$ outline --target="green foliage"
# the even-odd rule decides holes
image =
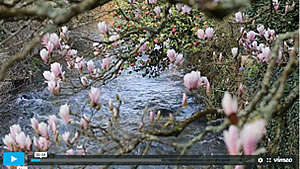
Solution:
[[[119,9],[117,12],[118,22],[113,26],[122,30],[118,32],[121,36],[133,32],[127,40],[131,42],[133,48],[141,46],[141,42],[144,38],[146,40],[147,48],[144,53],[138,52],[131,56],[128,56],[128,63],[123,66],[125,67],[131,67],[136,71],[145,70],[144,75],[148,75],[151,77],[155,77],[163,70],[168,69],[169,62],[167,55],[167,49],[173,49],[179,53],[185,54],[198,51],[203,47],[207,46],[208,41],[198,40],[197,35],[197,30],[213,26],[211,22],[209,22],[199,10],[194,9],[188,14],[182,12],[182,10],[178,10],[175,5],[169,6],[164,1],[160,1],[156,4],[145,4],[144,1],[139,1],[135,4],[131,4],[126,1],[122,1],[118,5]],[[157,16],[154,10],[156,7],[160,8],[161,12],[160,16]],[[142,56],[149,56],[146,58]],[[157,48],[158,46],[162,48]]]
[[[251,4],[251,5],[245,12],[249,18],[252,18],[260,14],[260,15],[256,20],[256,24],[260,23],[261,24],[265,25],[266,28],[274,29],[277,34],[278,34],[291,31],[298,29],[299,19],[299,1],[289,0],[284,0],[280,1],[278,10],[276,12],[274,9],[270,10],[270,0],[257,0],[257,1]],[[285,10],[285,8],[286,4],[290,5],[290,11],[285,15],[284,16]],[[293,8],[292,6],[293,2],[295,2],[295,6]],[[265,9],[267,9],[266,11],[262,13]]]
[[[30,67],[33,72],[40,72],[41,70],[41,66],[43,63],[41,59],[39,58],[33,57],[30,63]]]

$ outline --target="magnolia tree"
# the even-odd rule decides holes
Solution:
[[[70,155],[77,154],[93,154],[86,149],[85,140],[101,146],[101,154],[115,154],[119,155],[131,153],[141,144],[155,142],[173,147],[184,154],[196,143],[200,141],[209,133],[223,132],[224,140],[229,155],[253,155],[268,152],[260,143],[267,134],[266,126],[274,115],[284,112],[298,97],[298,86],[288,90],[288,94],[284,93],[285,84],[291,74],[298,66],[297,30],[281,34],[263,24],[255,21],[261,15],[251,18],[241,11],[233,14],[229,19],[231,23],[237,25],[238,37],[236,45],[226,49],[231,54],[216,54],[214,44],[222,37],[214,28],[214,22],[206,18],[203,13],[214,16],[219,9],[218,16],[224,16],[228,14],[215,6],[225,9],[238,9],[243,1],[232,1],[232,5],[225,6],[223,1],[195,1],[194,5],[152,0],[146,1],[116,1],[114,21],[109,23],[105,21],[98,21],[98,35],[102,41],[89,40],[93,42],[92,47],[95,58],[85,58],[79,55],[80,51],[72,47],[70,39],[72,33],[67,26],[60,27],[57,31],[49,32],[69,21],[72,17],[107,2],[86,0],[76,4],[66,1],[60,2],[63,7],[60,12],[55,5],[54,9],[47,4],[41,3],[49,10],[41,11],[30,6],[16,7],[17,1],[12,4],[1,2],[0,19],[1,15],[14,19],[33,16],[46,18],[46,22],[55,27],[49,26],[25,49],[2,67],[2,78],[10,65],[26,56],[29,51],[38,43],[42,45],[39,49],[39,57],[50,68],[42,73],[49,92],[55,96],[78,93],[83,90],[89,90],[87,98],[92,115],[85,112],[74,112],[71,105],[62,103],[56,115],[49,115],[47,123],[42,122],[35,118],[31,118],[31,125],[35,135],[26,134],[18,124],[11,126],[10,131],[3,139],[7,151],[22,151],[28,153],[35,151],[45,151]],[[172,69],[176,71],[184,66],[185,60],[188,60],[189,53],[201,52],[205,48],[206,54],[216,58],[219,64],[226,63],[238,58],[242,60],[246,58],[260,65],[265,73],[257,93],[252,94],[253,98],[245,102],[241,99],[245,94],[244,85],[240,81],[238,91],[225,91],[220,103],[216,104],[210,101],[210,94],[214,89],[210,79],[196,70],[191,71],[185,74],[182,80],[187,92],[183,93],[181,111],[189,106],[187,102],[187,94],[192,94],[196,97],[200,95],[206,104],[206,108],[196,112],[185,120],[176,120],[176,114],[170,114],[167,119],[163,118],[160,111],[156,112],[150,111],[145,107],[137,132],[125,131],[120,122],[122,115],[122,102],[121,96],[112,96],[108,103],[99,102],[101,96],[100,88],[94,87],[106,83],[119,76],[125,69],[144,72],[143,76],[157,77],[164,69]],[[194,121],[209,114],[217,114],[225,117],[223,123],[218,126],[207,125],[204,131],[187,142],[171,142],[164,139],[181,134],[184,129]],[[291,12],[294,4],[282,4],[277,1],[273,1],[262,13],[272,11],[284,16]],[[99,125],[94,115],[106,106],[112,115],[103,121],[106,127]],[[272,78],[273,72],[278,66],[282,67],[281,73],[274,81]],[[149,143],[145,149],[144,154],[152,147]],[[51,9],[59,11],[51,15]],[[240,70],[246,65],[241,64]],[[282,14],[280,8],[285,8]],[[111,101],[115,97],[116,102]]]

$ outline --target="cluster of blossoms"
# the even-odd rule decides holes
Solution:
[[[47,123],[43,122],[39,122],[36,118],[31,118],[31,125],[34,131],[39,138],[33,137],[33,144],[32,143],[32,139],[24,133],[19,125],[12,125],[10,128],[10,133],[6,135],[3,139],[3,143],[5,144],[5,148],[10,151],[15,152],[19,151],[28,152],[32,151],[33,147],[31,146],[34,145],[35,151],[48,151],[52,143],[51,139],[59,142],[58,119],[55,115],[49,115]],[[71,114],[72,114],[70,106],[68,104],[60,105],[60,107],[58,115],[66,125],[71,123]],[[91,105],[94,106],[100,105],[98,103],[100,95],[100,89],[92,87],[90,93],[89,91],[89,96],[91,100]],[[80,136],[76,133],[73,140],[70,139],[70,132],[64,132],[61,136],[62,139],[69,148],[74,141]],[[87,115],[83,114],[79,122],[81,130],[87,130],[89,127],[89,121]],[[76,154],[72,149],[67,151],[67,154]],[[77,154],[84,154],[85,152],[81,150],[77,150]],[[110,106],[111,110],[113,106],[111,101]]]
[[[271,53],[271,46],[269,45],[273,44],[277,37],[275,30],[269,28],[265,29],[264,25],[259,24],[256,31],[251,30],[247,32],[244,31],[244,27],[241,27],[242,38],[239,41],[239,45],[248,52],[251,53],[252,57],[260,64],[264,62],[268,63],[270,61]],[[284,51],[288,51],[293,50],[287,44],[285,40],[285,45],[286,49],[282,48],[280,48],[279,53],[278,52],[276,63],[279,63],[282,58],[283,54]],[[239,12],[235,14],[235,18],[236,22],[240,23],[244,22],[244,17],[242,12]],[[273,0],[273,6],[275,11],[277,11],[279,7],[280,2],[279,4],[278,0]],[[284,14],[288,13],[291,8],[294,8],[294,3],[291,5],[286,4],[285,10]],[[237,54],[237,48],[232,48],[232,55],[235,57]]]
[[[59,63],[55,62],[56,63],[51,64],[51,68],[50,71],[44,71],[43,75],[46,80],[47,80],[46,83],[48,84],[48,88],[50,92],[54,95],[59,95],[60,91],[60,83],[64,78],[64,74],[66,73],[62,71],[62,67]]]
[[[60,49],[61,46],[59,38],[57,34],[55,33],[53,33],[51,34],[48,33],[44,35],[42,39],[42,44],[43,44],[45,48],[44,48],[40,51],[40,55],[42,59],[45,63],[48,63],[49,61],[49,56],[52,54],[53,50],[58,49]]]
[[[244,154],[245,155],[256,155],[256,151],[257,145],[262,138],[262,137],[266,135],[265,122],[265,121],[261,119],[250,123],[245,124],[241,131],[234,125],[230,126],[228,131],[224,131],[224,141],[226,145],[229,155],[240,155],[240,151],[242,147]]]
[[[180,3],[177,3],[176,5],[176,9],[179,11],[181,11],[185,14],[190,14],[190,13],[192,9],[192,8],[187,5],[184,5]],[[170,14],[173,12],[169,11]]]
[[[5,148],[10,151],[14,152],[21,151],[27,152],[32,150],[32,141],[30,137],[25,135],[24,131],[23,133],[20,126],[18,125],[12,125],[10,128],[10,133],[6,135],[5,136],[3,139],[3,143],[5,144]]]
[[[95,78],[98,77],[100,70],[100,68],[95,68],[95,66],[94,61],[90,60],[87,63],[87,68],[91,76]],[[112,62],[112,59],[110,58],[106,58],[102,59],[102,61],[101,66],[103,70],[108,69]]]
[[[236,98],[232,98],[230,94],[226,92],[222,100],[222,104],[223,110],[228,119],[231,121],[231,124],[228,131],[224,131],[224,141],[227,147],[227,148],[229,155],[240,155],[240,151],[241,147],[243,147],[243,151],[245,155],[255,155],[256,146],[263,136],[266,135],[265,122],[265,121],[261,119],[250,123],[245,124],[240,132],[239,131],[238,127],[234,126],[237,124],[238,120],[237,114],[238,110],[238,105],[237,100]],[[242,94],[243,90],[241,85],[240,84],[239,93],[240,94]]]
[[[52,34],[47,33],[43,36],[42,41],[42,43],[44,47],[41,51],[40,49],[40,54],[41,58],[45,63],[49,63],[49,57],[54,51],[55,50],[59,50],[57,49],[64,50],[62,49],[67,48],[63,43],[62,45],[62,41],[67,41],[69,38],[69,32],[67,27],[65,26],[61,28],[60,37],[55,33],[50,33]]]
[[[208,77],[202,76],[202,78],[199,71],[192,71],[192,72],[185,75],[184,78],[184,85],[186,88],[190,90],[197,89],[202,86],[205,85],[206,89],[206,92],[208,96],[210,92],[210,84],[207,78]]]
[[[175,53],[177,52],[173,49],[168,49],[167,52],[167,56],[169,59],[170,63],[174,63],[176,60],[176,64],[179,65],[183,62],[183,54],[179,53]]]
[[[270,61],[271,51],[270,46],[266,45],[264,43],[260,43],[259,45],[259,41],[264,41],[268,43],[266,44],[271,44],[275,41],[277,36],[276,37],[275,31],[269,28],[267,29],[262,25],[258,25],[257,28],[257,32],[251,30],[247,32],[244,32],[244,28],[242,26],[241,31],[243,35],[241,39],[239,41],[239,45],[243,47],[244,49],[252,54],[253,58],[259,62],[259,63],[268,62]],[[235,14],[235,18],[237,22],[243,22],[243,13],[239,12]],[[232,55],[235,57],[237,54],[237,48],[232,48]],[[281,59],[282,55],[281,51],[279,54],[278,61]]]
[[[116,47],[118,45],[120,36],[117,32],[119,31],[119,28],[116,29],[116,32],[112,33],[110,33],[110,29],[111,30],[105,21],[101,22],[98,23],[98,28],[99,32],[104,38],[108,37],[108,42],[113,44],[111,45],[114,47]],[[100,50],[96,47],[100,44],[96,44],[95,42],[94,47],[95,49]],[[95,54],[97,54],[96,52]]]
[[[83,73],[83,69],[86,67],[91,77],[94,78],[98,77],[100,69],[96,69],[93,61],[91,60],[87,62],[81,57],[77,56],[77,50],[71,48],[67,45],[67,41],[69,38],[69,32],[67,27],[62,27],[62,31],[60,33],[60,40],[55,33],[49,34],[44,35],[42,44],[47,44],[45,48],[40,51],[41,58],[46,62],[44,63],[49,63],[49,54],[53,52],[53,49],[59,49],[59,54],[64,57],[67,64],[67,68],[71,70],[74,68],[81,74]],[[49,91],[54,95],[60,95],[60,83],[64,80],[64,76],[65,72],[62,71],[62,66],[56,62],[51,64],[51,71],[44,71],[43,75],[46,80],[48,87]],[[102,70],[108,69],[112,62],[112,58],[103,58],[102,61]],[[81,76],[80,81],[83,86],[88,86],[88,80],[86,76]],[[104,28],[99,29],[102,33],[106,33],[108,31],[108,27]],[[112,35],[111,39],[116,40],[116,35]],[[104,23],[98,25],[106,25]]]
[[[240,23],[244,22],[244,17],[242,13],[243,12],[238,12],[236,13],[235,14],[235,21],[238,23]],[[290,5],[287,3],[285,7],[284,14],[285,15],[292,9],[295,7],[295,3],[294,1],[292,5]],[[278,11],[279,7],[280,2],[279,4],[278,0],[272,0],[273,5],[273,9],[276,11]]]
[[[210,27],[206,27],[205,31],[205,33],[203,29],[198,29],[197,34],[198,39],[202,40],[206,38],[206,39],[211,40],[213,37],[214,33],[214,29]]]

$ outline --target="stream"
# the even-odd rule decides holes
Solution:
[[[100,116],[103,121],[97,121],[98,124],[103,125],[112,114],[108,109],[108,103],[109,99],[113,99],[113,103],[117,103],[115,97],[117,93],[123,102],[120,111],[120,122],[124,130],[138,133],[137,129],[146,106],[148,106],[150,110],[165,109],[172,112],[178,111],[181,108],[183,92],[188,93],[183,84],[183,80],[184,72],[178,71],[166,70],[158,77],[154,78],[142,77],[142,72],[137,72],[129,73],[124,70],[119,77],[104,85],[99,86],[95,85],[93,87],[99,87],[101,92],[100,101],[102,105],[101,110],[97,112],[97,116]],[[9,126],[19,123],[23,130],[26,134],[33,132],[30,123],[30,119],[34,117],[40,121],[48,122],[46,120],[49,115],[58,115],[59,107],[66,103],[71,106],[72,112],[86,113],[89,117],[91,114],[91,109],[88,105],[89,100],[88,93],[89,89],[83,90],[71,96],[52,96],[46,88],[47,84],[40,84],[26,92],[20,93],[13,103],[13,109],[7,110],[7,115],[3,116],[4,125],[0,131],[0,136],[3,137],[9,132]],[[201,141],[193,146],[185,153],[191,155],[201,155],[226,154],[226,149],[220,132],[216,134],[209,134]],[[180,142],[188,141],[205,129],[206,118],[202,118],[192,123],[175,139]],[[188,106],[176,116],[176,120],[183,120],[189,117],[198,110],[203,109],[203,105],[196,102],[195,98],[188,94]],[[170,147],[153,142],[148,154],[178,154],[181,153]],[[91,146],[87,148],[87,154],[95,154],[95,147]],[[143,146],[139,146],[132,154],[142,151]],[[0,145],[0,152],[4,150],[1,138]],[[215,123],[220,123],[220,120]],[[44,81],[42,79],[38,81]]]

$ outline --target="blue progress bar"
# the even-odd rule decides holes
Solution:
[[[40,159],[31,159],[31,162],[40,162],[42,160]]]

